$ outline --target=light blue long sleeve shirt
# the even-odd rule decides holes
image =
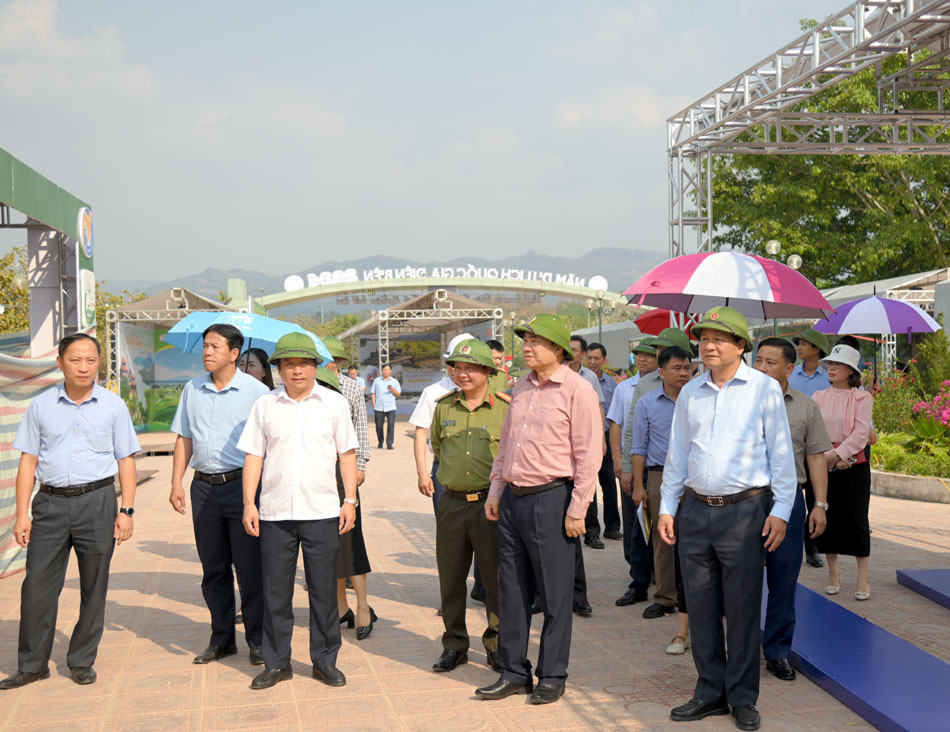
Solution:
[[[120,397],[95,384],[90,398],[78,405],[67,394],[64,385],[58,385],[39,394],[28,406],[13,442],[13,448],[38,457],[36,479],[43,483],[58,487],[86,484],[116,475],[118,469],[117,460],[127,457],[139,451],[140,447],[128,409]]]
[[[670,442],[662,483],[660,514],[675,515],[679,500],[687,486],[704,495],[731,495],[754,487],[771,486],[774,500],[771,514],[787,522],[793,507],[797,486],[795,463],[790,431],[781,387],[775,379],[752,369],[742,362],[735,376],[720,388],[712,381],[710,371],[684,386],[675,405]]]
[[[207,473],[221,473],[243,467],[245,454],[237,445],[254,402],[269,391],[263,383],[238,369],[229,385],[219,391],[208,374],[198,377],[185,384],[170,430],[192,441],[193,452],[190,466],[196,470]]]

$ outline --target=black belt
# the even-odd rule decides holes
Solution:
[[[539,493],[559,487],[567,485],[573,481],[567,478],[560,478],[545,484],[534,486],[520,486],[510,483],[508,485],[514,495],[519,496],[524,496]]]
[[[106,486],[113,485],[115,481],[115,476],[111,476],[100,480],[89,483],[60,487],[43,484],[40,487],[40,491],[46,492],[55,495],[70,497],[85,494]]]
[[[223,473],[205,473],[196,470],[194,474],[195,478],[204,482],[214,485],[219,485],[227,483],[242,476],[243,469],[239,468]]]
[[[476,502],[484,499],[488,496],[489,490],[485,490],[474,492],[455,491],[447,488],[443,493],[443,497],[447,497],[461,501],[472,502]]]
[[[698,501],[714,507],[724,506],[723,505],[736,503],[761,494],[771,489],[769,486],[748,489],[735,494],[720,496],[713,496],[700,494],[688,486],[688,489],[693,497]]]
[[[663,465],[655,465],[647,468],[648,471],[654,471],[663,472],[665,466]]]

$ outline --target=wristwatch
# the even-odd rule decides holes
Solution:
[[[829,506],[830,505],[826,502],[815,501],[813,505],[816,507],[819,507],[826,511],[828,510]]]
[[[131,517],[135,514],[135,510],[132,506],[127,508],[121,508],[120,507],[119,512],[128,516]]]
[[[354,505],[352,506],[356,507],[360,504],[357,498],[345,498],[343,503],[348,503]]]

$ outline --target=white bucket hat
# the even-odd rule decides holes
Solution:
[[[468,333],[462,333],[452,338],[445,353],[443,354],[444,358],[449,358],[459,344],[467,340],[477,340],[474,336]]]
[[[820,363],[826,367],[828,363],[832,362],[841,363],[849,366],[859,373],[860,356],[859,351],[850,346],[844,345],[836,345],[827,357],[821,359]]]

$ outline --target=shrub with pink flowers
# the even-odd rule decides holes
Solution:
[[[913,409],[913,413],[917,419],[930,419],[943,425],[950,428],[950,380],[944,380],[940,386],[937,394],[929,401],[920,401],[914,404]]]

